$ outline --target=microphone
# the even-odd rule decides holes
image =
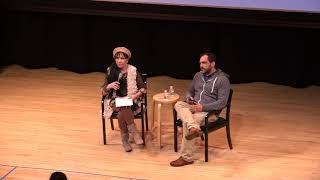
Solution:
[[[123,77],[123,73],[120,72],[118,78],[118,80],[116,81],[120,82],[120,81]]]
[[[119,86],[121,86],[122,83],[123,85],[123,82],[124,74],[120,72],[118,78],[118,80],[117,81]],[[114,91],[116,95],[122,97],[122,95],[120,91],[120,89]]]

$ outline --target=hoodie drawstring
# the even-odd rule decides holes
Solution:
[[[211,88],[211,93],[213,93],[213,88],[214,90],[215,83],[218,77],[216,77],[213,82],[212,89]]]

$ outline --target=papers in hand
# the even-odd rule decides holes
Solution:
[[[133,100],[131,98],[127,97],[119,97],[115,99],[115,103],[116,107],[131,106],[133,105]]]

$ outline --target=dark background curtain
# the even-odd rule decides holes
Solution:
[[[127,46],[132,52],[133,56],[130,63],[138,67],[138,69],[151,75],[168,75],[176,78],[191,79],[199,69],[198,61],[200,52],[212,51],[218,55],[218,66],[231,76],[231,83],[243,83],[260,81],[299,87],[304,87],[310,85],[320,85],[320,78],[318,70],[320,64],[318,56],[320,37],[320,30],[311,28],[278,27],[202,22],[147,19],[59,13],[18,11],[2,11],[1,45],[2,49],[0,65],[18,64],[30,68],[55,67],[80,73],[85,73],[97,71],[104,72],[106,68],[112,61],[112,49],[118,46]]]

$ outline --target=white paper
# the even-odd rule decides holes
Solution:
[[[133,100],[131,98],[127,97],[119,97],[115,99],[115,101],[116,107],[131,106],[133,105]]]

